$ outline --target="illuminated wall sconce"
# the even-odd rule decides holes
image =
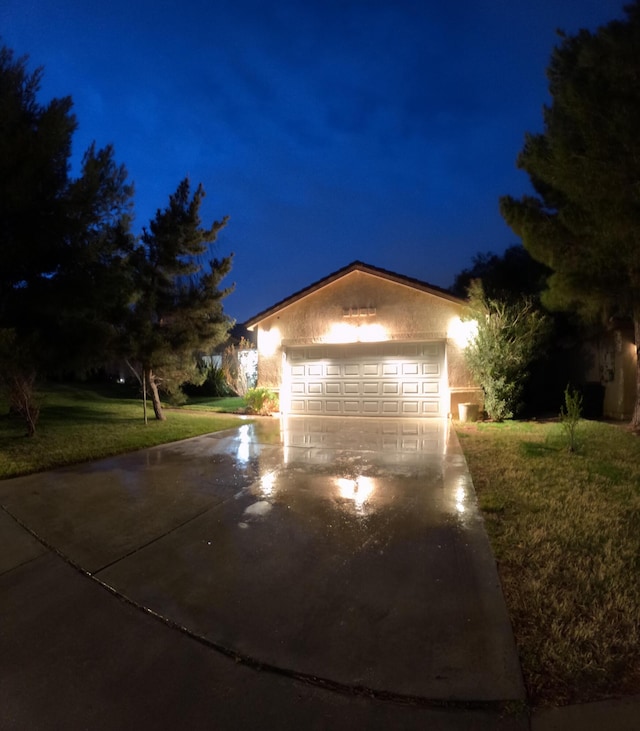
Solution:
[[[477,324],[475,320],[470,320],[462,321],[459,317],[455,316],[449,323],[448,336],[461,348],[465,348],[469,343],[473,341],[477,334]]]
[[[280,330],[276,327],[272,327],[268,329],[260,329],[258,332],[258,349],[261,355],[268,357],[274,355],[281,341]]]

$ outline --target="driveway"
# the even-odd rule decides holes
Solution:
[[[236,429],[118,457],[0,483],[0,591],[19,590],[19,576],[54,562],[61,573],[59,556],[82,571],[83,592],[94,577],[117,597],[126,597],[127,612],[142,608],[165,621],[164,632],[176,632],[243,665],[342,692],[413,703],[491,703],[525,698],[508,617],[474,491],[455,433],[444,420],[299,418],[262,419]],[[20,661],[20,646],[6,623],[0,635],[2,655]],[[24,612],[33,593],[21,598],[11,620],[24,633]],[[105,603],[115,599],[100,588]]]

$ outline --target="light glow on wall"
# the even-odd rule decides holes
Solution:
[[[468,344],[474,340],[477,334],[477,322],[474,320],[470,320],[462,321],[459,317],[455,316],[449,323],[448,334],[460,348],[465,348]]]
[[[358,327],[360,342],[376,342],[388,340],[388,334],[386,328],[379,324],[363,324]]]
[[[389,339],[388,333],[385,327],[377,323],[363,324],[352,324],[344,322],[340,322],[332,324],[327,333],[322,339],[326,343],[376,342],[385,341]]]
[[[279,329],[276,327],[272,327],[267,330],[260,329],[258,332],[258,349],[261,355],[268,357],[273,356],[281,342],[281,337]]]

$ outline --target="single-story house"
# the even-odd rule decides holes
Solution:
[[[353,416],[440,417],[457,414],[458,402],[482,402],[482,391],[474,385],[462,353],[469,324],[461,321],[466,302],[446,291],[419,280],[356,261],[267,308],[246,322],[246,327],[255,333],[258,353],[258,385],[279,391],[281,412],[285,414]]]

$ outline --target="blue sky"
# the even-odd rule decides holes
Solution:
[[[225,311],[240,323],[283,298],[357,259],[446,288],[479,250],[500,252],[518,240],[498,215],[498,198],[504,194],[518,195],[528,190],[528,178],[514,167],[526,131],[540,130],[542,105],[548,101],[545,73],[558,28],[572,33],[581,27],[593,28],[623,15],[624,0],[466,0],[450,3],[417,0],[151,0],[0,0],[0,35],[4,43],[45,70],[41,100],[71,94],[79,127],[73,142],[76,161],[93,139],[100,146],[113,142],[118,162],[125,164],[136,189],[136,230],[147,224],[185,175],[208,192],[202,210],[205,225],[228,214],[231,218],[216,247],[218,257],[234,251],[234,267],[227,283],[235,282],[235,292],[225,300]]]

